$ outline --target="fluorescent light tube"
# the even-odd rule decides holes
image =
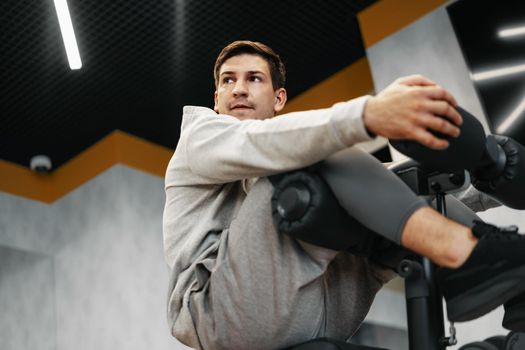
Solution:
[[[54,0],[54,2],[58,18],[60,28],[65,47],[69,65],[72,70],[76,70],[81,68],[82,64],[75,36],[69,11],[68,6],[66,0]]]
[[[521,35],[525,35],[525,26],[521,26],[521,27],[510,28],[502,30],[501,29],[498,33],[498,36],[501,38],[505,38],[518,36]]]
[[[523,65],[520,65],[509,67],[491,70],[490,70],[483,72],[472,74],[472,79],[478,81],[495,78],[518,73],[525,72],[525,64],[521,64]]]
[[[498,126],[497,131],[497,133],[502,134],[504,134],[508,129],[520,116],[523,113],[525,109],[525,97],[521,102],[516,108],[509,116],[505,118],[504,122]]]

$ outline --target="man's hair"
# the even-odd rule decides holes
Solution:
[[[276,90],[285,86],[285,77],[286,73],[284,64],[278,55],[268,46],[259,42],[247,41],[235,41],[225,47],[218,56],[214,68],[215,87],[217,87],[219,83],[219,75],[220,69],[226,60],[232,57],[244,54],[250,54],[257,55],[265,59],[269,66],[272,81],[273,89]]]

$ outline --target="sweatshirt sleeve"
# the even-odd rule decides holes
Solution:
[[[211,113],[199,114],[196,110],[188,111],[194,120],[188,130],[185,152],[189,167],[193,173],[213,179],[218,182],[231,182],[247,178],[267,176],[282,172],[301,168],[315,163],[338,151],[363,141],[371,140],[364,126],[362,116],[368,95],[353,100],[336,104],[330,108],[285,114],[265,120],[239,120],[233,117]]]

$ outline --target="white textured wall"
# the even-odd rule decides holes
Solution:
[[[441,7],[398,32],[382,40],[366,50],[376,91],[380,91],[396,79],[400,77],[415,74],[422,74],[450,91],[461,106],[476,116],[488,131],[486,119],[473,84],[466,64],[446,11],[445,7]],[[391,148],[393,159],[401,159],[405,157]]]
[[[404,279],[397,277],[379,291],[369,312],[365,320],[365,322],[376,325],[406,330],[407,326],[406,309],[406,302],[404,294]]]
[[[450,91],[456,98],[459,104],[476,116],[488,130],[485,116],[471,80],[469,71],[463,57],[445,8],[443,6],[396,33],[384,39],[366,50],[371,69],[376,90],[380,91],[398,77],[413,74],[422,74],[435,81]],[[508,332],[500,326],[503,315],[503,309],[499,308],[491,313],[477,320],[457,325],[459,344],[448,349],[458,349],[461,345],[472,341],[481,340],[493,335],[502,335]],[[523,211],[516,211],[505,207],[501,207],[479,214],[484,220],[501,225],[517,224],[521,232],[525,231],[525,216]],[[392,305],[379,305],[374,312],[375,317],[380,316],[382,307],[389,323],[393,320],[399,307],[392,302]],[[398,312],[397,317],[401,325],[405,321],[405,317]],[[399,154],[393,156],[399,159]]]
[[[52,254],[54,249],[55,235],[54,222],[53,217],[55,216],[53,207],[34,201],[0,192],[0,245],[8,246],[14,248],[46,254]]]
[[[456,98],[459,104],[476,116],[486,125],[486,119],[473,84],[470,78],[470,74],[446,11],[445,7],[441,7],[398,32],[386,38],[366,50],[371,69],[375,88],[380,91],[398,77],[414,74],[421,74],[433,80],[451,92]]]
[[[54,304],[53,265],[52,259],[41,254],[3,247],[0,246],[0,349],[5,350],[35,349],[42,350],[52,350],[56,348],[56,328]]]
[[[4,349],[4,344],[15,344],[10,349],[38,349],[77,350],[158,349],[186,349],[170,336],[166,318],[166,307],[168,276],[162,249],[162,213],[164,202],[163,179],[119,165],[113,167],[52,205],[46,205],[0,192],[0,246],[12,248],[0,248],[0,309],[11,303],[14,309],[33,309],[37,302],[53,321],[37,331],[48,335],[43,344],[28,347],[27,333],[43,316],[30,323],[27,314],[12,311],[0,314],[0,325],[9,324],[8,328],[0,327],[0,348]],[[48,287],[45,301],[36,291],[43,283]],[[29,253],[6,254],[22,249]]]

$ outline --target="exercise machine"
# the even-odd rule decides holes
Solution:
[[[447,216],[445,195],[464,188],[471,182],[476,188],[512,208],[525,209],[525,186],[525,147],[509,138],[495,135],[485,135],[483,128],[476,118],[462,108],[457,108],[463,118],[460,137],[449,139],[450,146],[444,151],[432,150],[412,141],[392,141],[393,146],[411,159],[391,164],[388,169],[393,172],[417,195],[435,199],[437,211]],[[357,220],[349,216],[339,204],[338,189],[341,185],[320,174],[318,164],[306,169],[275,176],[270,179],[274,186],[272,202],[274,221],[278,231],[329,248],[336,249],[341,246],[340,231],[355,232],[348,228],[361,225]],[[402,260],[397,266],[397,273],[405,279],[405,295],[407,302],[407,318],[410,350],[444,350],[447,346],[456,345],[455,327],[452,323],[447,337],[445,334],[442,306],[443,297],[435,278],[435,266],[425,257],[414,256]],[[492,337],[480,342],[464,345],[460,350],[508,350],[525,349],[525,333],[511,332],[508,336]],[[288,348],[292,350],[366,350],[381,349],[346,343],[326,338],[319,338]],[[315,236],[315,231],[321,231],[322,235]],[[363,233],[367,230],[355,230]]]

